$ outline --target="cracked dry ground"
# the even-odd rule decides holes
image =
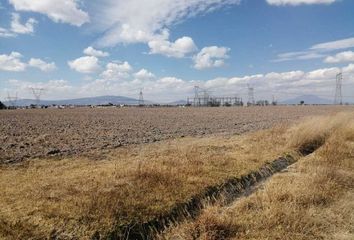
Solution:
[[[187,136],[200,136],[214,134],[238,134],[267,128],[279,123],[293,121],[302,117],[314,115],[326,115],[342,111],[353,111],[354,107],[346,106],[273,106],[271,107],[254,107],[246,108],[242,107],[222,108],[122,108],[90,109],[92,108],[30,110],[0,111],[0,163],[8,163],[19,162],[26,159],[48,156],[87,155],[93,158],[100,158],[107,150],[125,145],[151,142]]]

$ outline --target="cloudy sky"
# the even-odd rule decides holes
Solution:
[[[30,87],[45,88],[44,99],[60,99],[107,95],[119,95],[137,98],[140,87],[144,89],[144,97],[149,100],[165,102],[183,99],[193,95],[193,88],[197,85],[216,95],[236,95],[247,98],[247,83],[254,87],[256,99],[271,99],[273,94],[279,101],[305,94],[313,94],[330,99],[334,98],[336,73],[343,72],[343,93],[345,101],[354,102],[354,1],[348,0],[128,0],[0,0],[0,100],[17,93],[20,98],[32,98]]]

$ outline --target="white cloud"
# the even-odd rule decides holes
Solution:
[[[337,60],[333,57],[327,56],[329,55],[324,53],[342,49],[353,48],[354,46],[354,38],[346,38],[348,39],[343,39],[335,41],[316,44],[311,47],[307,50],[304,51],[290,52],[278,54],[276,59],[271,61],[275,62],[279,62],[297,60],[305,60],[322,58],[326,58],[325,62],[335,61]],[[344,58],[342,57],[346,58],[348,56],[343,56],[349,54],[348,53],[344,54],[338,57]],[[332,62],[330,63],[334,63],[336,62]]]
[[[257,74],[253,75],[248,75],[240,77],[224,78],[226,77],[218,77],[214,79],[208,80],[200,86],[204,88],[216,90],[215,94],[217,94],[221,92],[228,93],[232,92],[235,93],[235,86],[240,86],[240,88],[246,87],[247,84],[256,84],[259,86],[265,78],[266,77],[262,74]]]
[[[41,71],[46,72],[52,71],[56,69],[56,66],[54,62],[50,63],[48,63],[38,58],[31,58],[28,63],[22,62],[20,59],[24,57],[19,53],[17,52],[13,52],[9,55],[0,55],[0,70],[8,71],[19,72],[25,71],[28,66],[40,69]]]
[[[55,91],[65,92],[70,90],[74,88],[69,84],[70,83],[66,80],[51,80],[44,84],[43,88],[50,92],[57,92]]]
[[[119,43],[134,43],[141,42],[146,43],[153,40],[160,39],[168,40],[168,33],[167,28],[174,24],[199,14],[209,12],[227,5],[238,4],[240,0],[154,0],[145,1],[137,0],[132,0],[128,1],[122,0],[103,0],[103,2],[91,2],[90,9],[95,9],[92,14],[97,30],[105,33],[103,37],[99,40],[99,44],[103,46],[113,46]]]
[[[184,37],[178,39],[174,42],[169,42],[168,40],[160,39],[153,40],[148,42],[148,44],[150,48],[150,54],[159,54],[164,55],[168,57],[182,58],[188,54],[193,52],[197,50],[197,48],[192,38],[184,36]]]
[[[173,77],[165,77],[160,79],[156,82],[159,83],[166,84],[170,86],[172,85],[181,84],[179,83],[183,83],[185,82],[181,79]]]
[[[20,53],[16,52],[11,52],[11,54],[7,55],[6,54],[0,55],[0,70],[6,71],[19,72],[24,71],[26,68],[26,63],[22,62],[21,60],[22,56]]]
[[[8,89],[5,90],[10,90],[14,92],[16,91],[21,98],[33,98],[33,94],[28,90],[33,87],[34,88],[43,88],[44,90],[42,98],[47,99],[60,99],[65,98],[65,94],[70,94],[70,95],[66,95],[68,98],[71,94],[75,94],[75,87],[71,86],[69,82],[66,80],[51,80],[44,82],[38,82],[34,83],[29,81],[24,81],[15,79],[7,80],[8,84]]]
[[[317,44],[311,47],[312,50],[329,51],[343,49],[351,48],[354,47],[354,38],[346,38],[348,39],[343,39],[335,41],[328,42]]]
[[[350,73],[354,74],[354,64],[350,64],[347,66],[342,68],[342,72],[345,73]]]
[[[322,58],[328,56],[314,51],[300,51],[298,52],[291,52],[278,54],[276,59],[271,61],[274,62],[280,62],[298,60],[308,60]]]
[[[68,62],[69,67],[74,70],[81,73],[85,73],[87,74],[97,72],[100,68],[100,66],[97,58],[93,56],[85,56]]]
[[[354,52],[352,51],[344,51],[346,52],[342,52],[335,54],[337,55],[327,57],[324,61],[326,63],[337,63],[350,62],[354,62]]]
[[[169,32],[165,29],[162,30],[161,33],[157,34],[152,34],[142,30],[132,28],[131,25],[127,24],[123,24],[121,25],[115,26],[110,29],[105,33],[103,37],[98,40],[98,45],[101,46],[105,47],[110,46],[114,46],[119,43],[146,43],[154,39],[168,39],[169,35]]]
[[[289,72],[281,72],[283,73],[272,72],[265,75],[265,77],[271,81],[275,81],[277,82],[281,81],[285,81],[289,82],[297,80],[303,78],[305,75],[306,74],[302,71],[291,71]]]
[[[35,19],[31,18],[28,19],[25,23],[21,23],[21,18],[19,14],[17,13],[12,13],[12,16],[11,25],[10,29],[0,28],[0,37],[7,37],[5,38],[11,37],[15,37],[19,34],[30,34],[34,32],[34,25],[38,23]]]
[[[343,83],[347,87],[343,89],[343,96],[350,96],[354,89],[354,64],[350,64],[342,68],[327,68],[317,69],[307,72],[300,71],[276,72],[243,76],[225,77],[220,77],[206,81],[181,79],[171,76],[141,80],[137,79],[135,75],[131,74],[126,78],[102,78],[84,82],[81,86],[72,86],[69,82],[62,80],[55,80],[38,83],[22,82],[18,80],[13,80],[0,90],[0,95],[6,95],[7,91],[14,92],[18,91],[21,97],[27,96],[31,97],[28,88],[32,86],[49,89],[50,94],[47,95],[53,98],[70,98],[74,95],[78,97],[106,95],[119,95],[138,98],[139,94],[139,89],[144,88],[144,99],[162,102],[166,102],[183,99],[193,96],[193,89],[196,84],[203,89],[207,89],[211,90],[211,94],[217,96],[236,96],[243,97],[247,102],[247,83],[255,87],[255,94],[256,100],[261,99],[266,99],[270,100],[273,94],[279,100],[287,99],[299,95],[312,94],[331,99],[334,97],[335,82],[336,73],[343,72]],[[126,71],[131,72],[132,66],[122,63],[112,63],[109,69],[115,68],[122,72]],[[344,101],[353,101],[354,99],[345,98]]]
[[[0,37],[6,37],[4,38],[15,37],[16,35],[16,34],[4,28],[1,28],[0,26]]]
[[[67,23],[77,26],[81,26],[85,23],[89,22],[89,15],[78,7],[78,0],[18,0],[8,0],[14,6],[15,10],[20,11],[29,11],[36,12],[47,15],[51,19],[56,22],[60,22]]]
[[[104,79],[109,80],[114,80],[119,81],[119,80],[128,78],[131,75],[129,74],[132,70],[132,69],[131,65],[127,62],[122,62],[124,63],[108,63],[106,66],[106,70],[99,75]]]
[[[36,58],[31,58],[28,64],[28,65],[32,67],[37,68],[44,72],[48,72],[56,70],[56,66],[54,62],[50,63],[48,63],[40,59]]]
[[[339,68],[322,68],[324,69],[319,69],[312,71],[308,72],[306,75],[306,79],[315,79],[319,80],[328,79],[335,79],[335,76],[342,70]]]
[[[150,80],[155,78],[155,75],[147,70],[145,69],[141,69],[141,70],[134,74],[135,78],[139,79],[140,80]]]
[[[13,13],[12,16],[11,26],[11,30],[13,33],[24,34],[29,34],[34,32],[34,26],[37,22],[35,19],[31,18],[28,19],[26,23],[22,24],[20,20],[20,15],[17,13]]]
[[[271,5],[281,6],[284,5],[290,5],[295,6],[305,4],[331,4],[339,0],[267,0],[267,3]]]
[[[224,64],[224,60],[228,58],[229,56],[227,55],[230,50],[230,49],[225,47],[209,46],[211,47],[206,47],[201,50],[193,59],[194,59],[194,68],[201,70],[202,69],[217,67],[222,67]]]
[[[83,53],[90,56],[101,57],[107,57],[110,55],[108,54],[110,53],[99,50],[94,49],[92,46],[87,47],[89,48],[84,49]]]

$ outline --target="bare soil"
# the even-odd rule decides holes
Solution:
[[[354,107],[346,106],[276,106],[278,107],[224,108],[120,108],[90,109],[92,108],[30,110],[0,111],[0,163],[10,163],[19,162],[26,159],[52,156],[89,155],[94,158],[101,157],[105,150],[119,147],[124,145],[145,143],[188,136],[200,136],[214,134],[238,134],[267,128],[282,122],[289,122],[305,116],[316,115],[325,115],[342,111],[353,111]]]

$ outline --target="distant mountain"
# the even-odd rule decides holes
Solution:
[[[168,105],[186,105],[187,103],[187,101],[185,100],[180,100],[176,101],[168,103]]]
[[[138,100],[137,99],[121,96],[98,96],[100,97],[96,97],[80,98],[76,99],[56,100],[42,100],[40,101],[40,105],[103,105],[111,103],[115,105],[124,104],[134,105],[138,104]],[[33,99],[19,99],[16,105],[19,106],[28,106],[32,104],[36,104],[36,101]],[[4,102],[5,105],[12,105],[8,102]],[[150,103],[149,101],[145,101],[145,103]]]
[[[334,102],[328,99],[322,98],[321,98],[315,95],[302,95],[304,96],[295,97],[297,98],[290,99],[280,102],[280,104],[298,104],[302,101],[304,101],[305,104],[331,104]]]

